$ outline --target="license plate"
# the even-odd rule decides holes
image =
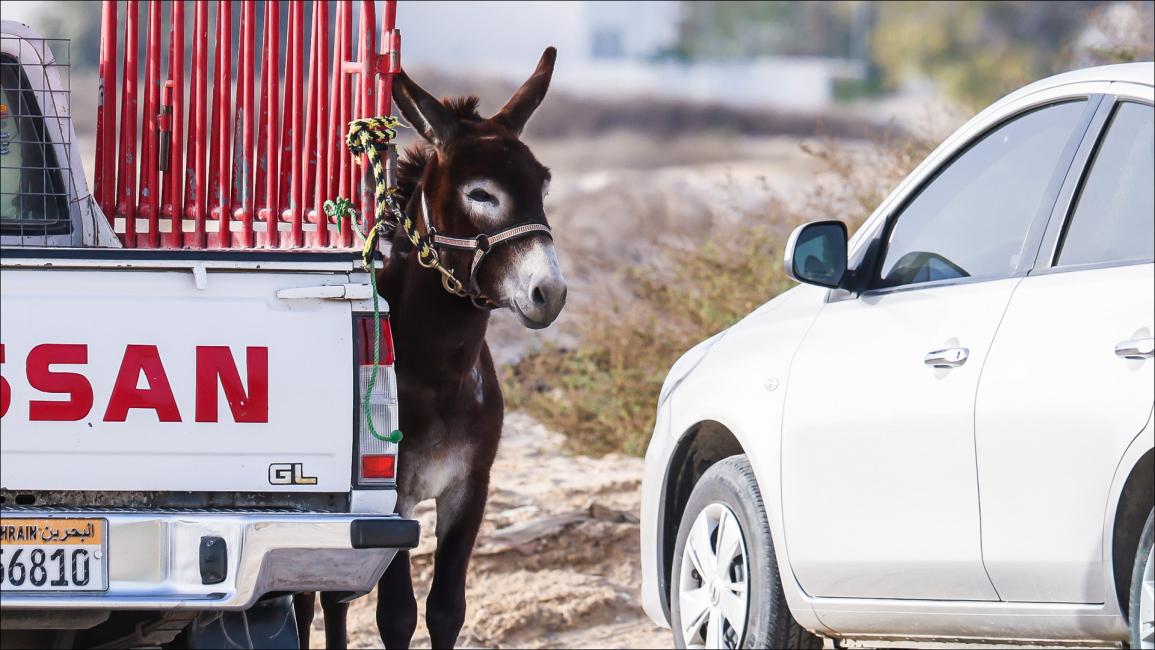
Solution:
[[[1,518],[0,523],[0,592],[106,591],[108,587],[107,520],[96,518]]]

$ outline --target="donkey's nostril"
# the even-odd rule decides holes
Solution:
[[[565,282],[558,274],[534,281],[519,293],[510,306],[521,315],[523,324],[534,329],[539,329],[547,326],[553,322],[559,314],[564,306],[567,292]]]

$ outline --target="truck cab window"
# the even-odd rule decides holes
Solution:
[[[6,235],[39,235],[68,233],[70,229],[68,196],[55,148],[48,135],[35,92],[17,59],[9,55],[0,55],[0,232]]]

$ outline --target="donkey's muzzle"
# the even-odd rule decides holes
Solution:
[[[519,295],[513,302],[514,309],[518,314],[526,327],[533,329],[541,329],[551,324],[561,312],[566,302],[567,286],[560,273],[552,273],[532,278],[525,288],[523,295]]]

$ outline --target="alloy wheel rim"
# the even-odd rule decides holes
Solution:
[[[1141,648],[1155,648],[1155,546],[1149,551],[1144,572],[1140,595],[1139,618],[1139,642]]]
[[[686,648],[741,648],[748,615],[749,589],[749,564],[745,539],[738,518],[725,504],[713,503],[705,507],[695,519],[684,548],[678,586],[680,624]]]

